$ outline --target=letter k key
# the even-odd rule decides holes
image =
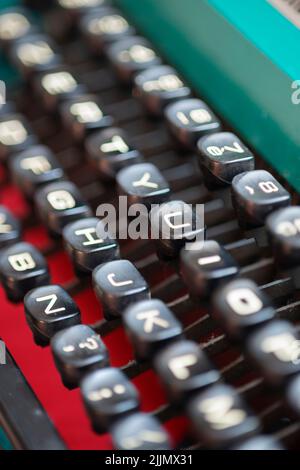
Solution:
[[[129,337],[131,341],[136,355],[138,359],[143,360],[152,359],[154,354],[164,345],[173,340],[179,338],[182,334],[182,327],[171,311],[162,301],[155,299],[145,300],[133,304],[126,309],[124,313],[124,324]]]

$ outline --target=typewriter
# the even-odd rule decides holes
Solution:
[[[299,449],[300,436],[300,220],[299,105],[298,99],[299,15],[296,3],[283,0],[118,0],[98,0],[0,1],[1,92],[0,123],[0,448],[5,449],[44,450],[251,450]],[[114,212],[117,229],[107,232],[108,211]],[[124,227],[146,236],[129,236]],[[138,207],[147,210],[139,220]]]

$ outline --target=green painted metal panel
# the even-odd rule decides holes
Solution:
[[[209,3],[215,8],[250,41],[282,70],[290,77],[295,79],[300,78],[300,62],[294,59],[300,56],[300,33],[298,28],[286,18],[267,0],[209,0]]]
[[[300,31],[265,0],[142,0],[118,0],[119,4],[140,28],[141,33],[145,33],[156,45],[169,62],[175,65],[193,86],[244,138],[251,145],[289,181],[291,185],[300,191],[300,107],[291,103],[291,86],[293,79],[300,78],[300,64],[294,59],[300,56]]]
[[[0,5],[1,9],[2,9],[18,5],[22,2],[19,0],[1,0],[1,4]]]

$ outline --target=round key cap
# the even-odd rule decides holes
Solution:
[[[140,401],[138,391],[122,371],[116,368],[106,368],[104,369],[95,371],[86,375],[80,384],[81,394],[87,411],[92,423],[94,430],[99,433],[107,431],[113,423],[130,413],[138,411]]]
[[[203,171],[206,185],[211,189],[221,186],[226,186],[231,184],[233,178],[238,174],[248,171],[254,170],[255,166],[254,156],[235,134],[228,132],[219,132],[201,138],[197,143],[197,147],[199,155],[199,163]]]
[[[286,401],[294,416],[300,417],[300,374],[298,374],[292,379],[287,388],[285,394]]]
[[[90,46],[97,54],[102,53],[104,48],[112,43],[120,40],[127,36],[135,34],[135,30],[121,14],[118,10],[114,8],[107,7],[105,8],[94,9],[82,17],[80,24],[81,31],[86,38]]]
[[[195,149],[198,139],[207,134],[221,130],[221,124],[210,108],[202,101],[198,99],[191,98],[189,99],[181,100],[166,107],[165,114],[166,122],[171,133],[179,142],[183,147],[190,149]]]
[[[259,435],[250,438],[243,442],[231,448],[231,450],[248,451],[261,451],[286,450],[281,443],[271,436],[263,435]]]
[[[204,214],[197,213],[192,206],[181,201],[170,201],[159,206],[151,211],[149,215],[151,226],[151,237],[155,242],[158,256],[163,259],[173,259],[178,257],[180,251],[185,245],[188,249],[192,242],[197,241],[199,242],[205,240]]]
[[[0,116],[0,160],[6,161],[13,154],[20,152],[33,145],[38,141],[26,119],[22,115],[16,114],[4,114]]]
[[[154,363],[154,367],[167,393],[169,398],[173,403],[183,405],[190,397],[192,393],[215,383],[220,380],[220,374],[212,365],[197,343],[190,341],[182,340],[165,347],[156,357]]]
[[[286,321],[277,320],[269,323],[254,332],[248,339],[246,345],[246,349],[268,383],[274,386],[282,386],[286,385],[289,378],[300,372],[300,337],[293,325]]]
[[[50,277],[46,260],[38,250],[31,244],[23,242],[19,242],[1,251],[0,264],[0,277],[8,299],[14,302],[21,301],[27,292],[34,288],[48,283]]]
[[[290,195],[270,173],[264,170],[256,170],[239,174],[233,178],[232,185],[233,203],[235,207],[240,225],[244,228],[251,228],[263,226],[267,216],[277,209],[290,205]]]
[[[34,25],[33,20],[31,16],[27,10],[22,8],[10,8],[0,11],[0,43],[2,47],[6,48],[10,46],[17,40],[35,31],[36,29]]]
[[[79,83],[77,79],[68,69],[63,66],[59,66],[40,74],[35,80],[35,88],[38,94],[41,98],[45,107],[50,111],[55,111],[61,103],[65,101],[81,95],[85,93],[86,89],[85,85]]]
[[[124,38],[111,45],[107,50],[107,54],[108,58],[114,67],[120,79],[126,83],[130,83],[134,75],[138,72],[154,66],[161,64],[161,60],[147,40],[141,37],[135,36],[129,36],[131,37]]]
[[[109,361],[108,350],[99,336],[95,333],[93,329],[86,325],[76,325],[58,332],[51,340],[51,348],[54,358],[56,366],[61,375],[62,380],[65,386],[71,389],[77,387],[84,376],[88,373],[97,369],[101,369],[109,365]]]
[[[81,322],[80,311],[77,305],[66,291],[58,285],[49,285],[34,289],[27,293],[24,299],[24,304],[26,319],[32,331],[35,340],[38,345],[43,346],[48,345],[51,338],[59,331],[63,329],[77,324]]]
[[[170,441],[168,435],[157,419],[149,414],[143,413],[136,413],[120,420],[111,428],[111,435],[113,440],[114,448],[118,450],[126,450],[130,451],[145,450],[170,450]]]
[[[143,157],[139,151],[133,146],[127,134],[121,129],[113,127],[94,133],[87,138],[85,146],[88,160],[99,172],[104,179],[114,179],[119,171],[128,166],[134,164],[139,163],[143,161]]]
[[[37,145],[30,147],[21,153],[16,155],[9,163],[10,171],[15,182],[28,198],[33,198],[35,191],[43,185],[64,179],[64,171],[49,148],[41,145]]]
[[[54,0],[58,8],[54,9],[55,16],[53,21],[56,23],[59,22],[58,28],[58,36],[64,38],[69,34],[72,36],[73,33],[78,34],[77,28],[82,16],[86,15],[90,11],[95,10],[100,7],[107,6],[110,2],[110,0]]]
[[[104,264],[95,269],[93,273],[93,283],[95,292],[101,303],[104,309],[104,315],[109,320],[113,318],[120,317],[128,306],[142,300],[150,299],[150,290],[148,284],[131,262],[127,260],[115,260]]]
[[[201,392],[191,399],[187,406],[188,415],[192,422],[199,438],[204,441],[206,445],[213,449],[220,449],[227,448],[237,442],[249,437],[256,433],[259,429],[259,421],[247,407],[242,399],[233,387],[222,384],[216,384]]]
[[[29,35],[15,42],[11,49],[10,56],[11,60],[22,75],[27,78],[38,72],[42,72],[60,64],[61,58],[55,49],[55,47],[51,39],[45,35],[39,34],[35,34],[33,35]]]
[[[117,181],[119,189],[119,194],[128,196],[128,203],[129,205],[137,203],[145,204],[150,209],[152,204],[159,204],[166,201],[169,197],[170,193],[170,188],[168,183],[157,167],[150,163],[142,163],[133,165],[120,171],[117,175]]]
[[[46,225],[51,235],[56,237],[61,235],[64,227],[68,224],[82,218],[90,217],[92,216],[92,212],[81,196],[76,186],[72,183],[65,181],[47,185],[36,192],[35,197],[35,204],[41,219]]]
[[[112,238],[98,218],[86,218],[77,221],[66,226],[63,231],[63,236],[66,248],[74,265],[75,269],[78,274],[87,273],[91,273],[93,269],[102,264],[117,258],[119,258],[119,249],[118,242]]]
[[[269,216],[266,222],[266,226],[271,242],[275,259],[278,264],[281,268],[290,268],[300,266],[300,206],[291,206],[277,211]]]
[[[239,269],[235,261],[232,257],[220,244],[215,241],[206,241],[202,243],[195,242],[195,244],[188,249],[182,249],[180,257],[180,272],[183,279],[190,292],[195,296],[200,298],[209,296],[219,285],[229,280],[238,274]]]
[[[92,9],[103,6],[107,5],[109,2],[108,0],[55,0],[58,6],[62,9],[74,16],[77,17],[82,15]]]
[[[5,206],[0,205],[0,249],[6,247],[19,241],[21,237],[21,228],[20,223],[11,213]]]
[[[60,112],[65,125],[71,132],[75,140],[82,141],[92,132],[103,129],[112,125],[114,119],[110,116],[105,114],[96,96],[87,94],[76,97],[62,104]]]
[[[189,97],[191,93],[190,89],[183,81],[172,67],[162,65],[150,68],[138,74],[134,79],[135,88],[134,92],[137,97],[141,99],[147,110],[152,114],[156,116],[161,116],[165,107],[172,102],[181,99]]]
[[[216,291],[213,297],[213,307],[214,305],[213,315],[216,320],[221,323],[227,333],[233,338],[241,340],[255,328],[268,321],[274,318],[276,313],[269,299],[252,280],[246,279],[234,279]]]
[[[168,343],[180,338],[182,334],[182,326],[173,314],[163,302],[155,299],[138,302],[128,307],[124,313],[123,319],[125,328],[133,346],[136,355],[139,360],[153,359],[154,355],[160,348]]]

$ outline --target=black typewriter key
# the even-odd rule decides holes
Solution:
[[[181,249],[185,246],[188,248],[194,240],[201,241],[205,240],[205,235],[204,216],[194,210],[192,206],[181,201],[170,201],[159,206],[151,211],[149,215],[151,226],[151,237],[155,242],[158,256],[163,259],[172,259],[177,257]]]
[[[78,30],[77,28],[80,21],[81,17],[91,10],[107,5],[111,0],[54,0],[56,8],[52,11],[54,11],[53,19],[52,20],[54,24],[54,30],[58,35],[59,38],[65,39],[69,34],[71,38],[72,37],[77,34],[78,36]]]
[[[242,339],[256,327],[274,318],[276,313],[269,299],[264,292],[260,290],[258,286],[251,280],[247,279],[236,279],[229,282],[214,293],[213,300],[213,315],[223,326],[225,331],[231,336],[236,339]]]
[[[61,375],[64,385],[71,389],[77,387],[84,375],[92,371],[109,366],[109,356],[107,348],[99,336],[95,333],[93,329],[86,325],[75,325],[58,332],[51,340],[51,348],[54,358],[56,366]]]
[[[27,293],[24,299],[24,304],[26,319],[32,331],[36,343],[42,346],[49,344],[50,339],[59,331],[63,329],[77,324],[81,322],[80,311],[77,305],[66,291],[58,285],[48,285],[34,289]]]
[[[168,127],[173,136],[185,147],[195,149],[198,139],[207,134],[220,131],[221,127],[221,124],[210,108],[202,101],[198,99],[190,98],[173,103],[168,106],[165,111],[165,116]]]
[[[281,320],[277,320],[269,323],[254,332],[247,340],[246,347],[249,354],[258,367],[268,383],[275,386],[285,385],[290,377],[295,374],[300,372],[300,337],[293,325],[286,321]]]
[[[287,388],[285,392],[285,396],[287,404],[290,410],[292,411],[293,415],[296,415],[299,419],[300,415],[300,375],[298,374],[292,379]]]
[[[51,70],[41,73],[37,77],[35,81],[35,87],[42,100],[45,107],[51,111],[55,111],[62,102],[73,98],[76,96],[84,94],[86,91],[85,85],[79,83],[76,77],[66,67],[60,66],[62,67],[56,67]]]
[[[21,237],[21,227],[20,223],[11,213],[5,206],[0,205],[0,249],[6,247],[19,241]]]
[[[21,115],[17,114],[10,114],[6,115],[0,115],[0,160],[6,161],[13,153],[19,152],[24,150],[30,146],[35,144],[37,140],[25,118]]]
[[[116,260],[104,264],[95,269],[93,273],[93,283],[95,292],[100,301],[104,309],[104,315],[108,320],[116,317],[120,317],[128,306],[142,300],[150,299],[150,290],[148,284],[139,272],[131,262],[127,260]]]
[[[5,48],[9,47],[17,40],[35,31],[36,29],[33,23],[33,19],[26,9],[20,8],[7,8],[9,9],[2,10],[0,14],[0,44]]]
[[[168,183],[162,174],[157,168],[157,167],[150,163],[142,163],[138,164],[132,165],[120,171],[117,175],[117,181],[119,188],[119,194],[127,196],[129,205],[137,203],[145,204],[149,209],[152,204],[159,204],[169,199],[170,193],[170,188]]]
[[[82,218],[91,217],[92,215],[92,211],[83,199],[78,189],[73,183],[63,181],[50,184],[38,190],[35,195],[35,202],[40,218],[46,225],[51,235],[56,236],[61,236],[64,227],[68,224]]]
[[[15,182],[28,198],[32,198],[36,190],[43,185],[60,180],[64,178],[64,171],[49,148],[42,145],[36,145],[29,148],[21,153],[16,155],[9,163],[10,171]]]
[[[199,438],[209,447],[216,449],[220,449],[227,448],[235,443],[251,436],[259,431],[259,421],[246,406],[243,400],[238,394],[233,387],[223,384],[216,384],[201,392],[191,399],[187,406],[188,415],[192,422]]]
[[[259,436],[254,436],[239,444],[238,444],[231,448],[231,450],[248,451],[254,451],[252,450],[262,451],[285,450],[282,444],[275,438],[271,436],[265,435],[257,435]]]
[[[154,354],[163,346],[181,337],[183,332],[181,325],[166,305],[160,300],[154,299],[141,301],[130,306],[126,310],[123,317],[125,327],[128,335],[131,341],[136,355],[138,359],[143,360],[153,358]]]
[[[253,155],[250,151],[235,134],[228,132],[220,132],[203,137],[198,141],[197,146],[199,157],[199,162],[204,172],[206,185],[213,189],[214,187],[230,185],[234,176],[241,173],[254,170],[255,166],[255,160]]]
[[[106,7],[106,8],[93,9],[90,12],[83,16],[80,22],[80,27],[81,31],[94,51],[101,54],[106,46],[127,36],[135,33],[134,29],[120,13],[117,9]]]
[[[161,60],[147,40],[141,37],[131,36],[130,37],[124,38],[109,46],[106,52],[109,59],[121,80],[129,84],[135,74],[150,67],[161,64]]]
[[[165,347],[156,357],[154,363],[154,367],[167,393],[169,398],[172,403],[179,404],[183,404],[189,399],[192,392],[198,391],[219,381],[221,377],[217,369],[214,368],[207,357],[202,351],[198,344],[187,340],[182,340]]]
[[[105,6],[111,2],[108,0],[55,0],[57,5],[63,10],[75,18],[79,17],[84,14],[90,10],[95,8]]]
[[[58,53],[56,52],[55,47],[52,41],[48,36],[40,34],[36,34],[32,35],[29,35],[15,42],[11,49],[10,57],[15,66],[24,77],[28,78],[35,73],[42,72],[60,64],[61,59]]]
[[[137,450],[171,450],[170,443],[168,434],[157,419],[149,414],[145,413],[135,413],[120,420],[111,427],[111,434],[115,450],[126,450],[130,451]]]
[[[273,253],[276,261],[280,267],[288,269],[293,267],[300,266],[300,206],[291,206],[277,211],[269,216],[266,222],[266,226],[271,242],[273,249]]]
[[[105,228],[101,221],[97,218],[86,218],[74,222],[66,226],[63,231],[63,237],[67,251],[73,263],[77,273],[90,273],[100,264],[115,259],[119,257],[119,249],[118,242],[112,238]]]
[[[206,297],[212,293],[220,284],[226,282],[239,273],[239,268],[232,257],[220,244],[215,241],[206,241],[204,242],[195,242],[195,246],[188,249],[183,248],[180,257],[180,273],[186,285],[192,294],[197,297]]]
[[[290,195],[270,173],[264,170],[257,170],[248,172],[235,176],[232,182],[232,187],[233,201],[241,227],[246,228],[254,228],[264,225],[266,217],[272,212],[280,208],[290,205]]]
[[[116,128],[109,128],[92,134],[87,138],[85,146],[88,160],[99,172],[105,179],[115,179],[117,173],[122,169],[130,165],[142,162],[143,158],[141,154],[131,143],[126,133],[122,129]]]
[[[82,381],[80,385],[81,393],[83,400],[94,430],[100,433],[107,431],[110,426],[117,420],[132,412],[138,411],[139,407],[139,396],[137,390],[134,386],[121,370],[116,368],[107,368],[92,372],[87,375]]]
[[[62,104],[60,112],[64,123],[67,129],[70,129],[75,140],[82,141],[90,132],[100,130],[110,126],[113,124],[113,118],[110,116],[105,114],[97,98],[92,95],[82,95],[69,100]]]
[[[14,302],[21,301],[27,292],[34,288],[48,283],[50,278],[47,263],[45,259],[39,251],[31,244],[23,242],[20,242],[2,250],[0,260],[0,277],[8,299]]]
[[[146,70],[138,74],[134,79],[135,90],[134,91],[135,95],[140,98],[148,111],[155,116],[162,116],[165,106],[176,100],[187,98],[191,95],[191,90],[184,82],[172,67],[161,65]]]

